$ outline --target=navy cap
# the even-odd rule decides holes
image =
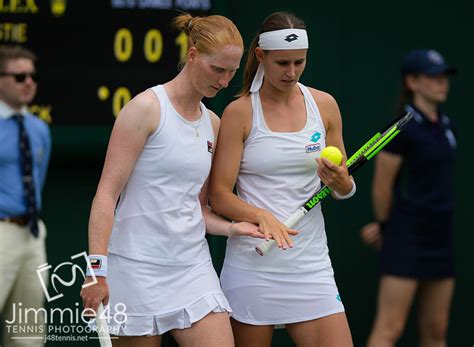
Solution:
[[[440,53],[435,50],[431,49],[418,49],[412,51],[407,55],[405,57],[402,64],[402,70],[401,68],[402,75],[413,74],[422,74],[432,76],[443,74],[453,74],[457,73],[457,69],[445,63],[444,59]]]

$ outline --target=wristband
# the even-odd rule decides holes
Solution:
[[[88,265],[86,271],[86,276],[107,277],[107,256],[101,255],[89,255],[88,258]]]
[[[352,189],[349,193],[345,195],[341,195],[335,191],[333,191],[334,196],[339,200],[349,199],[350,198],[355,194],[356,190],[356,185],[354,181],[354,180],[351,179],[352,185]]]

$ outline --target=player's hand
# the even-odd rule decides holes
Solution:
[[[361,228],[360,233],[360,234],[362,241],[368,245],[373,247],[378,250],[381,248],[383,239],[382,232],[380,225],[381,224],[377,222],[373,222],[368,224],[367,224]]]
[[[352,189],[353,185],[350,177],[348,171],[345,158],[339,166],[333,163],[325,158],[316,158],[317,166],[317,173],[323,183],[327,186],[341,195],[345,195],[349,193]]]
[[[84,309],[91,309],[97,313],[100,302],[107,306],[109,299],[109,292],[108,285],[105,277],[96,277],[97,283],[89,286],[82,289],[80,294],[83,301],[83,305]],[[89,283],[93,281],[93,277],[86,277],[84,284]]]
[[[298,234],[298,231],[288,228],[276,218],[273,215],[273,214],[263,209],[257,216],[259,228],[260,232],[263,233],[264,237],[267,241],[272,237],[278,247],[285,250],[289,247],[293,247],[294,243],[290,236]]]
[[[240,222],[238,223],[232,223],[232,224],[229,228],[229,233],[228,237],[251,236],[249,237],[259,238],[263,239],[265,237],[263,233],[261,232],[260,231],[258,226],[254,224],[246,222]]]

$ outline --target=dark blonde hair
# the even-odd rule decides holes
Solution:
[[[0,71],[3,71],[6,67],[8,61],[23,58],[28,59],[35,63],[37,59],[36,55],[30,50],[21,46],[15,45],[17,46],[10,46],[0,45]]]
[[[188,49],[194,47],[200,52],[207,54],[214,53],[224,46],[229,45],[237,46],[243,49],[243,40],[241,35],[234,23],[229,19],[223,16],[217,15],[211,15],[206,17],[192,16],[188,13],[184,13],[175,18],[173,24],[175,28],[185,33],[188,37]],[[185,61],[180,63],[184,65]]]
[[[262,33],[277,30],[295,28],[293,29],[307,29],[303,21],[291,12],[282,11],[273,13],[267,17],[265,19],[258,33],[251,43],[249,50],[247,54],[247,59],[244,71],[243,84],[241,91],[237,95],[238,97],[248,95],[250,94],[250,88],[258,67],[259,63],[255,55],[255,51],[258,46],[259,36]]]

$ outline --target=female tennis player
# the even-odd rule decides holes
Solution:
[[[255,246],[261,241],[246,237],[228,240],[221,281],[223,290],[233,309],[232,324],[237,346],[270,346],[275,324],[284,324],[296,346],[352,346],[351,335],[336,284],[328,250],[323,217],[320,206],[315,207],[295,228],[300,234],[291,238],[283,222],[317,190],[322,182],[335,191],[336,198],[348,198],[355,193],[355,185],[348,173],[346,165],[338,166],[318,157],[325,145],[337,146],[345,155],[341,116],[336,102],[332,96],[322,91],[307,87],[297,82],[305,69],[308,46],[308,39],[304,23],[292,14],[278,11],[266,18],[259,33],[250,47],[244,77],[244,86],[239,98],[224,110],[221,127],[221,134],[211,177],[210,198],[212,208],[218,213],[236,221],[245,221],[257,224],[267,238],[272,235],[278,245],[267,256],[261,257],[255,251]],[[235,185],[238,194],[232,193]]]
[[[419,49],[408,53],[403,62],[401,100],[397,113],[411,112],[414,117],[397,139],[388,145],[376,158],[373,182],[373,200],[374,212],[377,222],[370,223],[362,228],[361,235],[364,241],[380,249],[379,260],[380,279],[377,314],[368,343],[369,347],[394,347],[402,333],[414,298],[418,293],[418,311],[420,346],[445,347],[449,317],[450,306],[455,284],[454,275],[453,225],[454,203],[454,158],[456,140],[450,119],[440,109],[440,105],[447,99],[449,88],[449,78],[456,70],[445,62],[442,56],[435,50]]]
[[[113,129],[102,174],[92,206],[89,225],[89,250],[91,262],[98,278],[98,284],[83,289],[81,293],[85,308],[96,309],[101,302],[110,304],[112,334],[119,336],[113,345],[122,346],[160,346],[162,333],[169,331],[181,346],[233,346],[233,337],[228,315],[231,309],[221,290],[219,282],[211,261],[208,245],[205,239],[206,226],[209,233],[230,236],[239,235],[260,236],[257,226],[247,223],[233,224],[213,214],[207,206],[207,181],[219,127],[219,118],[200,102],[203,97],[213,97],[229,83],[239,66],[243,50],[242,38],[234,24],[224,16],[194,17],[184,13],[175,19],[175,26],[189,36],[189,46],[185,66],[174,79],[163,85],[158,85],[139,94],[120,112]]]

